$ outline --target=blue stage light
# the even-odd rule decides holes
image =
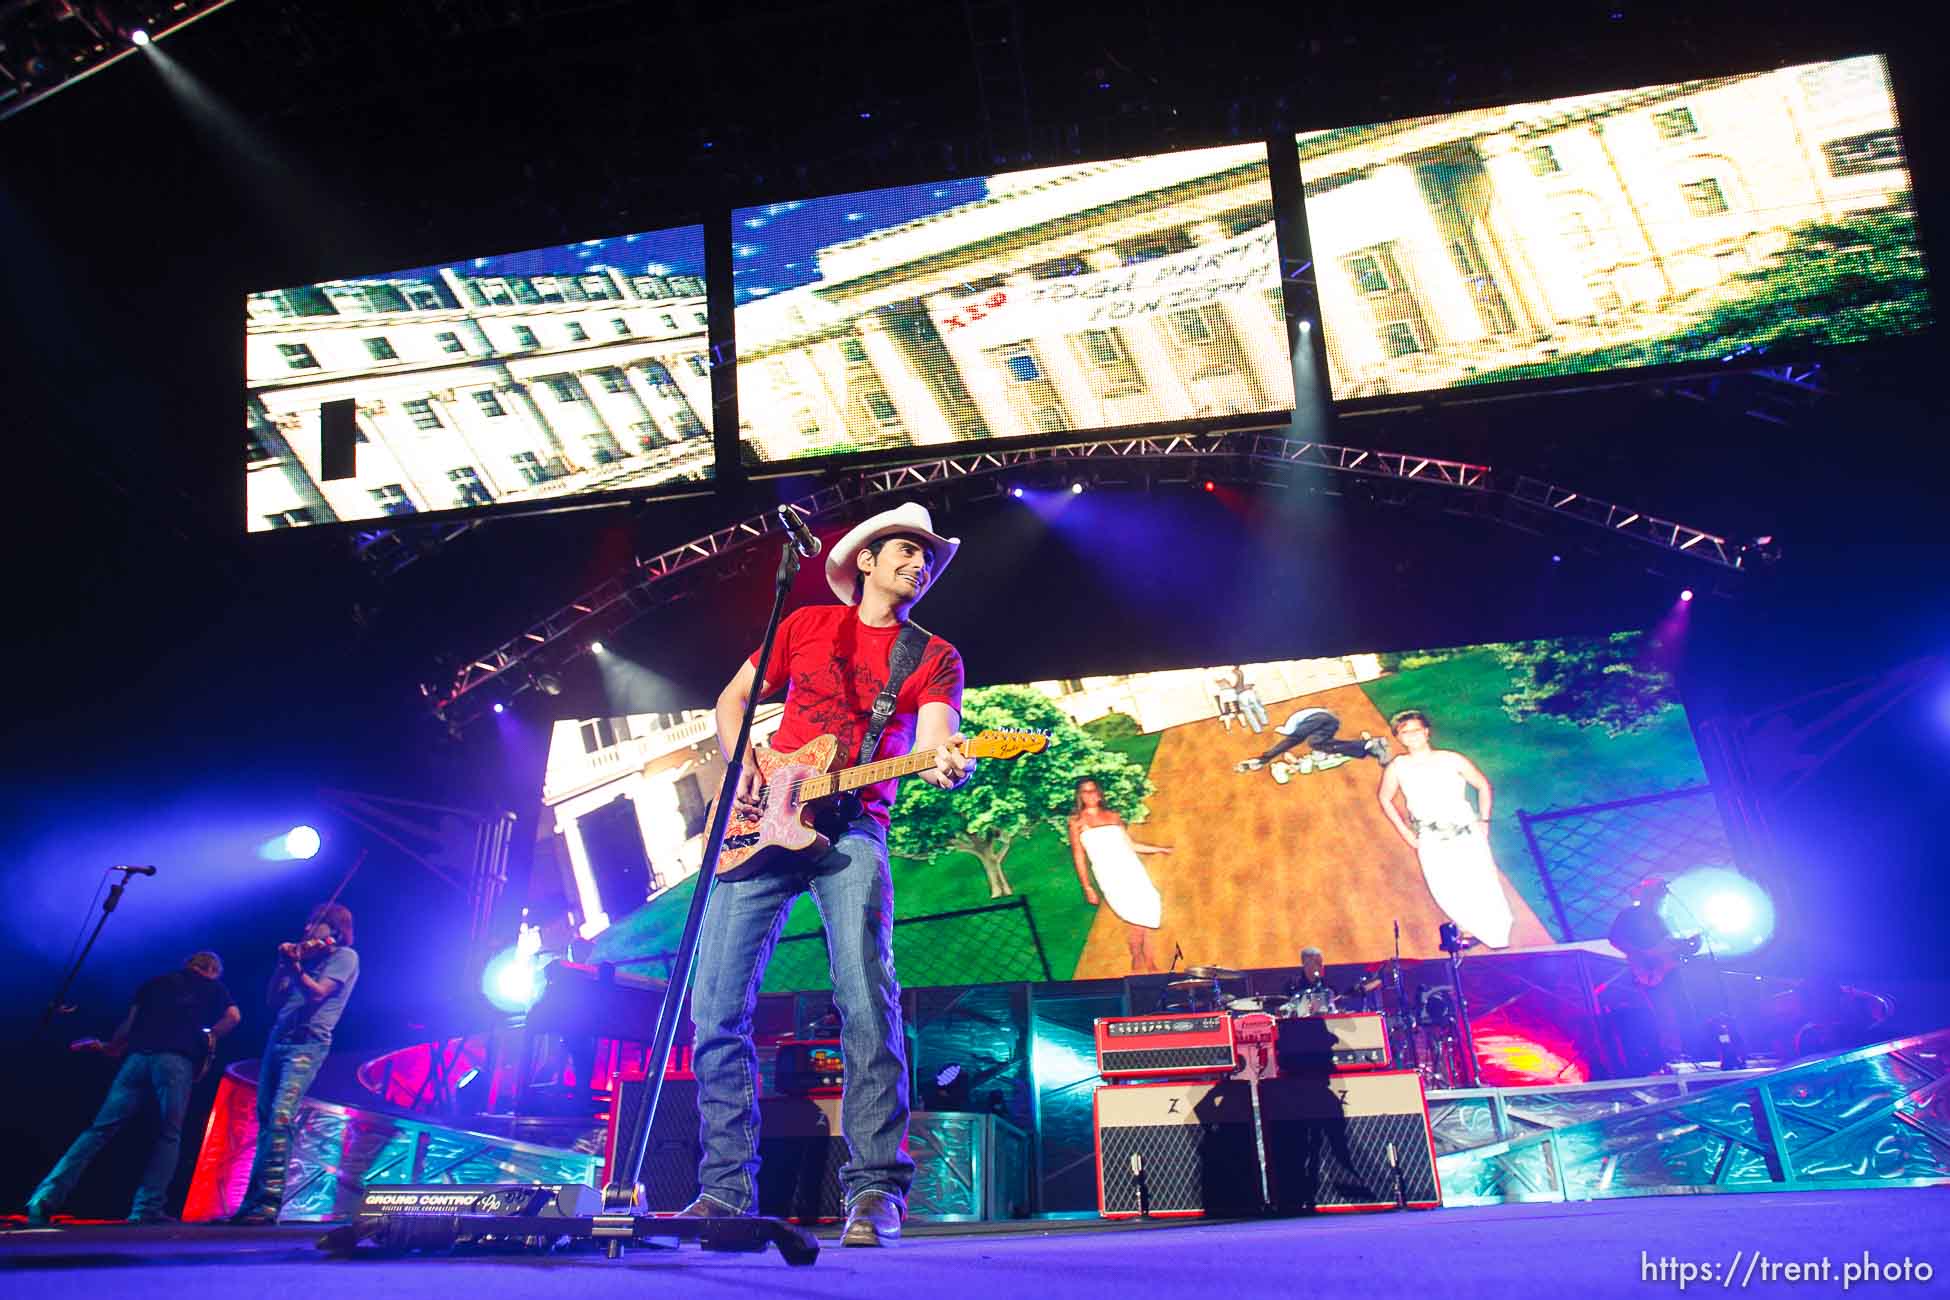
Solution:
[[[1079,482],[1074,482],[1071,486],[1071,490],[1072,494],[1081,494],[1084,490],[1083,484]]]
[[[291,829],[283,838],[283,846],[286,853],[292,859],[310,859],[318,853],[321,845],[321,839],[318,831],[307,825],[300,825]]]
[[[1699,933],[1715,957],[1743,956],[1759,949],[1771,939],[1776,925],[1775,908],[1767,892],[1751,879],[1728,867],[1708,867],[1691,870],[1670,881],[1670,897],[1661,904],[1661,916],[1673,933],[1681,935]]]
[[[496,702],[492,707],[494,713],[499,714],[505,713],[506,709],[505,703],[501,702]]]
[[[517,947],[510,947],[488,961],[483,971],[482,990],[489,1001],[500,1010],[508,1012],[527,1011],[538,998],[543,988],[542,972],[535,954],[520,951]]]
[[[1679,599],[1683,602],[1688,602],[1692,601],[1694,597],[1694,593],[1692,589],[1688,588],[1681,591]]]
[[[1020,487],[1015,487],[1011,489],[1011,496],[1018,499],[1023,497],[1024,493],[1024,489]]]

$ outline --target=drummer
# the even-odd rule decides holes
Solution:
[[[1287,1016],[1301,1016],[1330,1014],[1338,1010],[1338,995],[1326,982],[1324,972],[1324,955],[1321,949],[1311,945],[1303,948],[1300,957],[1301,977],[1285,986],[1288,997],[1280,1012]]]

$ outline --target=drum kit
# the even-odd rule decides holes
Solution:
[[[1468,1086],[1455,996],[1450,988],[1438,985],[1423,986],[1410,993],[1405,984],[1399,957],[1379,963],[1356,987],[1343,995],[1323,988],[1276,995],[1250,992],[1247,972],[1214,965],[1191,965],[1165,983],[1157,1009],[1162,1012],[1199,1013],[1223,1012],[1233,1016],[1264,1014],[1283,1019],[1356,1011],[1380,1012],[1388,1028],[1392,1058],[1398,1067],[1417,1070],[1430,1090]]]

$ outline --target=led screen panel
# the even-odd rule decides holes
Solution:
[[[1291,408],[1292,386],[1265,148],[1252,144],[1094,163],[741,209],[734,212],[734,281],[741,433],[747,463],[764,464],[858,452],[1149,424]]]
[[[646,491],[711,477],[713,462],[702,226],[689,226],[248,295],[246,349],[248,526],[251,531],[519,503],[545,504],[620,490]],[[338,419],[351,465],[331,465],[322,430]]]
[[[1295,965],[1302,946],[1320,946],[1332,964],[1390,957],[1398,921],[1404,956],[1434,957],[1445,920],[1499,948],[1603,938],[1639,878],[1729,867],[1731,854],[1688,722],[1656,644],[1639,632],[1608,636],[1195,668],[970,688],[961,730],[1031,728],[1052,733],[1046,754],[980,764],[970,785],[950,794],[911,780],[902,786],[892,825],[896,968],[907,987],[1125,976],[1143,959],[1260,968]],[[723,774],[711,711],[557,722],[549,751],[536,878],[554,873],[599,956],[622,961],[675,948],[703,851],[707,807]],[[763,988],[774,991],[828,986],[817,912],[803,899],[792,913]],[[1425,717],[1431,758],[1416,757],[1390,722],[1411,709]],[[1117,819],[1072,820],[1086,779]],[[769,704],[759,736],[775,730],[779,705]]]
[[[1701,80],[1304,134],[1298,144],[1333,397],[1346,399],[1728,358],[1761,348],[1855,343],[1923,330],[1932,318],[1903,142],[1884,58],[1867,56],[1749,75]]]

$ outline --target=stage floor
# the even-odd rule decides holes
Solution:
[[[815,1266],[792,1270],[776,1256],[637,1249],[615,1264],[597,1255],[330,1259],[315,1249],[318,1228],[233,1229],[201,1226],[18,1229],[0,1234],[0,1297],[76,1294],[149,1300],[262,1300],[265,1295],[303,1295],[323,1284],[362,1297],[467,1295],[471,1300],[524,1300],[537,1292],[601,1286],[605,1272],[630,1286],[664,1279],[708,1296],[759,1294],[845,1296],[852,1300],[1162,1297],[1249,1295],[1512,1297],[1535,1295],[1653,1295],[1681,1290],[1679,1273],[1663,1257],[1714,1269],[1710,1280],[1696,1274],[1684,1290],[1721,1287],[1724,1270],[1739,1264],[1729,1289],[1839,1294],[1847,1265],[1909,1265],[1906,1291],[1937,1290],[1935,1280],[1917,1286],[1917,1265],[1950,1270],[1950,1188],[1725,1194],[1249,1222],[1110,1225],[1093,1220],[920,1228],[894,1251],[843,1250],[830,1243]],[[1770,1266],[1829,1260],[1829,1281],[1767,1280]]]

